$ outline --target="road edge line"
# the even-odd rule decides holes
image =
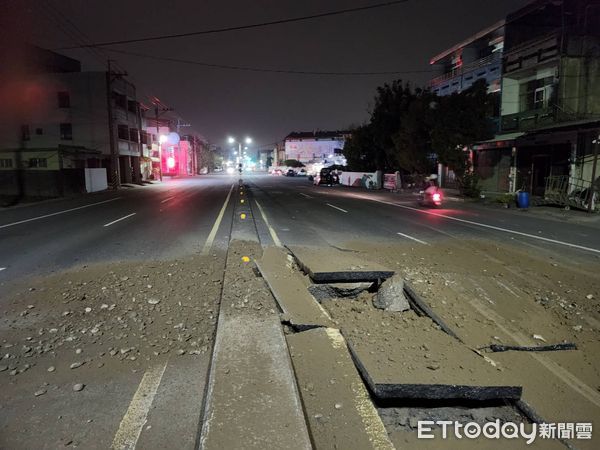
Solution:
[[[86,208],[93,206],[110,202],[123,198],[124,197],[117,197],[115,198],[106,200],[85,205],[56,212],[40,216],[2,225],[0,225],[0,229],[9,227],[29,222],[62,214],[69,212]]]
[[[202,250],[201,255],[205,256],[209,253],[217,233],[230,199],[234,187],[233,183],[230,188],[229,192],[224,203],[214,224]]]
[[[111,449],[118,450],[124,450],[135,449],[136,445],[145,423],[150,409],[168,363],[166,362],[160,366],[156,366],[146,371],[134,395],[114,437],[111,445]]]
[[[283,246],[275,231],[270,224],[262,207],[259,202],[255,199],[254,200],[259,209],[261,216],[267,227],[274,243],[277,247],[283,247]]]

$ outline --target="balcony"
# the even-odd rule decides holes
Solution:
[[[504,58],[505,75],[510,75],[514,78],[513,73],[522,72],[523,77],[530,75],[541,67],[548,67],[556,64],[556,59],[560,56],[558,35],[554,32],[541,38],[536,39],[520,44],[509,49],[505,49]]]
[[[501,118],[502,133],[508,132],[525,131],[544,126],[551,125],[557,121],[558,117],[556,107],[547,107],[538,109],[525,111],[513,114],[504,115]]]
[[[466,64],[458,68],[434,78],[430,82],[430,86],[436,86],[443,83],[445,81],[462,75],[481,68],[486,68],[495,64],[501,65],[501,53],[494,53],[487,56]]]

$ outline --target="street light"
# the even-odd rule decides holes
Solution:
[[[238,146],[238,151],[233,153],[235,154],[233,155],[237,155],[236,162],[239,166],[240,161],[240,157],[242,154],[242,143],[241,141],[237,141],[235,138],[230,136],[229,138],[228,136],[228,142],[229,144],[233,144],[237,142]],[[252,143],[252,139],[250,137],[246,137],[243,141],[247,144],[251,144]],[[247,149],[247,147],[244,148]]]

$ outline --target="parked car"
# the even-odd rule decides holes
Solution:
[[[296,172],[292,169],[288,169],[288,170],[285,175],[289,177],[291,177],[296,176]]]
[[[303,168],[299,170],[296,174],[296,176],[307,176],[307,171]]]
[[[283,171],[280,169],[274,169],[271,173],[271,175],[275,176],[279,176],[283,175]]]
[[[336,171],[329,168],[322,168],[317,176],[314,177],[313,182],[314,185],[326,185],[330,186],[339,184],[339,177]]]

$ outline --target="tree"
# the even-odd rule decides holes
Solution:
[[[351,129],[351,135],[346,141],[344,145],[344,155],[346,159],[349,170],[354,171],[375,171],[377,168],[376,162],[377,158],[376,154],[377,150],[374,143],[372,130],[370,125],[362,125]]]
[[[487,93],[487,87],[484,80],[479,80],[470,88],[462,92],[439,98],[439,106],[437,110],[434,125],[431,131],[431,146],[437,153],[439,162],[446,165],[455,172],[460,184],[468,167],[468,153],[464,150],[478,141],[489,139],[493,136],[493,126],[489,114],[494,97]]]
[[[431,133],[436,117],[436,97],[428,91],[418,89],[413,93],[407,92],[406,94],[404,110],[400,113],[399,127],[392,137],[394,148],[393,159],[398,167],[411,174],[422,174],[430,172],[432,168]]]
[[[396,80],[389,84],[385,84],[377,89],[377,95],[375,99],[375,105],[371,114],[370,124],[373,137],[375,164],[378,169],[384,170],[388,169],[392,170],[396,168],[397,164],[397,149],[394,142],[394,135],[398,132],[401,123],[402,117],[407,110],[413,98],[409,84],[403,85],[402,80]]]

